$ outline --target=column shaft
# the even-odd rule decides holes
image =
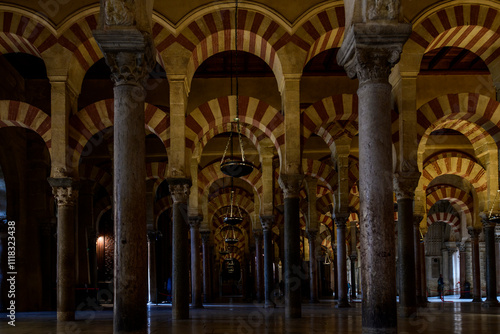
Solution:
[[[149,274],[149,301],[152,303],[157,304],[158,302],[157,275],[157,268],[156,263],[157,265],[156,252],[156,233],[152,232],[148,232],[148,252]]]
[[[202,301],[202,282],[199,249],[200,251],[200,237],[199,228],[202,218],[200,217],[196,217],[194,218],[190,218],[191,249],[191,270],[192,286],[191,290],[192,296],[192,306],[195,308],[203,308]]]
[[[351,298],[354,299],[357,297],[356,294],[356,267],[355,263],[356,261],[356,256],[350,256],[351,272]]]
[[[272,252],[272,228],[264,228],[263,231],[264,255],[264,284],[265,308],[271,308],[276,306],[272,300],[273,283],[274,279],[273,277]]]
[[[284,223],[285,227],[284,231],[285,255],[284,271],[285,275],[285,318],[301,318],[301,278],[299,274],[301,258],[300,255],[300,241],[299,198],[293,198],[285,198],[284,201]]]
[[[460,298],[462,299],[467,298],[466,295],[465,291],[466,275],[466,248],[464,243],[461,243],[457,246],[459,246],[459,253],[460,273]]]
[[[487,217],[485,215],[482,217],[485,242],[485,251],[486,259],[485,263],[486,275],[486,299],[482,306],[493,307],[498,306],[497,293],[496,261],[495,238],[495,228],[496,224],[491,217]]]
[[[472,258],[473,280],[473,302],[482,302],[481,293],[480,270],[479,246],[479,237],[480,231],[476,229],[469,228],[469,233],[471,236]]]
[[[206,303],[211,301],[210,274],[211,276],[210,261],[210,249],[209,245],[210,237],[210,231],[202,231],[201,234],[202,241],[203,259],[203,302]]]
[[[414,215],[413,218],[413,231],[414,261],[415,267],[414,271],[415,277],[415,288],[416,302],[417,306],[422,306],[422,299],[423,295],[421,279],[421,273],[420,250],[420,223],[422,219],[422,216]]]
[[[254,230],[255,244],[255,278],[257,294],[257,298],[258,302],[262,302],[264,299],[264,275],[262,253],[262,246],[263,232],[260,230]]]
[[[318,284],[318,269],[316,241],[318,231],[312,230],[308,230],[309,248],[309,271],[310,293],[310,303],[319,303]]]
[[[399,297],[400,315],[404,317],[414,316],[417,308],[415,274],[415,260],[413,214],[413,198],[399,198],[398,203],[398,266],[400,285]]]
[[[345,231],[347,219],[349,217],[343,217],[337,218],[336,216],[335,220],[337,235],[337,269],[338,291],[339,292],[338,303],[336,307],[341,308],[346,307],[350,307],[348,300],[347,271],[347,264],[346,241],[345,243],[346,235],[346,231]]]

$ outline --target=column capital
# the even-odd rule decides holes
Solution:
[[[189,198],[191,183],[191,179],[181,178],[171,178],[167,180],[169,186],[169,190],[172,197],[174,203],[187,203]]]
[[[195,229],[199,229],[200,226],[202,221],[203,221],[203,217],[201,216],[191,216],[187,219],[189,219],[189,223],[190,227]]]
[[[488,215],[488,213],[484,212],[480,212],[479,215],[481,217],[481,221],[483,225],[483,228],[488,229],[488,228],[493,229],[495,228],[496,224],[496,220],[500,219],[499,218],[498,214]]]
[[[273,225],[274,225],[275,218],[274,215],[270,215],[266,216],[260,216],[260,220],[262,227],[262,229],[264,232],[269,231],[271,230]]]
[[[406,41],[411,32],[411,25],[404,23],[393,23],[369,22],[367,23],[355,23],[352,27],[346,34],[343,45],[338,54],[337,59],[340,66],[344,66],[349,77],[352,78],[358,77],[360,86],[368,82],[375,83],[388,83],[388,79],[391,69],[399,60],[403,45]]]
[[[464,242],[457,242],[456,245],[460,253],[466,252],[466,243]]]
[[[344,228],[344,230],[349,219],[350,214],[343,214],[339,213],[334,215],[334,221],[338,229],[339,228]]]
[[[396,172],[393,179],[394,189],[396,196],[398,200],[403,199],[414,199],[415,195],[415,189],[417,188],[421,173],[417,171],[413,172]]]
[[[103,52],[107,64],[111,70],[111,78],[116,86],[125,85],[132,85],[143,86],[147,77],[154,66],[155,61],[153,40],[149,33],[141,32],[135,27],[122,27],[119,29],[98,30],[93,32],[94,36]]]
[[[210,238],[211,232],[210,230],[202,230],[200,231],[201,239],[203,244],[208,244],[210,242]]]
[[[253,229],[253,234],[255,239],[258,240],[262,240],[263,236],[263,230],[261,229]]]
[[[423,218],[423,215],[415,214],[413,216],[413,220],[414,226],[419,228],[420,226],[420,224]]]
[[[284,193],[284,198],[298,198],[300,195],[300,191],[303,179],[304,179],[304,175],[298,174],[280,174],[278,182]]]
[[[49,177],[47,180],[52,188],[52,192],[57,202],[58,206],[73,206],[77,203],[78,195],[78,181],[72,178],[65,177],[63,178],[53,178]]]
[[[319,232],[318,230],[314,229],[307,229],[306,233],[307,233],[309,241],[310,240],[315,240]]]
[[[477,241],[479,240],[479,236],[481,232],[481,230],[473,227],[471,226],[470,226],[466,229],[468,229],[468,232],[471,237],[471,241]]]
[[[158,230],[148,230],[147,232],[147,236],[148,242],[154,242],[159,239],[162,235],[162,233]]]

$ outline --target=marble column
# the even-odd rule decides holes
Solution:
[[[191,242],[191,278],[192,282],[191,288],[192,300],[192,304],[193,308],[203,308],[202,301],[202,285],[200,253],[199,254],[200,246],[200,224],[204,217],[198,216],[194,217],[189,217],[190,230]]]
[[[415,267],[414,271],[415,277],[415,288],[416,302],[417,306],[423,306],[426,302],[424,303],[423,299],[426,291],[422,291],[422,282],[421,271],[422,271],[420,258],[421,256],[421,250],[420,246],[421,240],[420,227],[420,223],[424,216],[417,215],[413,215],[413,235],[414,241],[413,245],[414,247],[414,261]]]
[[[301,318],[301,278],[300,267],[301,263],[300,248],[300,204],[300,190],[303,179],[303,175],[295,174],[280,174],[279,183],[284,193],[284,244],[285,254],[284,267],[285,318]]]
[[[262,257],[263,257],[262,251],[263,235],[263,231],[260,229],[253,229],[253,233],[255,240],[255,279],[257,298],[258,303],[264,301],[264,274],[263,261]]]
[[[337,236],[337,269],[338,291],[339,295],[338,299],[337,308],[341,308],[350,307],[348,300],[347,272],[347,264],[346,239],[346,225],[349,216],[335,215],[335,221]]]
[[[496,269],[495,230],[496,222],[499,218],[494,216],[488,217],[485,213],[481,213],[485,242],[485,251],[486,259],[485,263],[486,293],[486,299],[483,303],[483,306],[488,307],[495,307],[499,306],[497,298],[497,284]]]
[[[210,236],[211,232],[208,230],[201,230],[200,233],[202,242],[203,258],[203,302],[206,303],[210,302],[212,298],[211,293],[211,289],[210,280],[211,276],[210,259],[211,255],[210,248]]]
[[[359,78],[358,98],[359,140],[359,161],[360,179],[359,184],[360,202],[361,244],[363,300],[362,305],[362,326],[364,332],[393,334],[397,332],[396,273],[393,204],[393,176],[391,116],[391,97],[392,87],[388,81],[391,67],[398,62],[402,47],[411,32],[411,25],[396,22],[399,16],[394,11],[380,12],[373,8],[370,16],[392,14],[386,22],[378,20],[364,23],[353,23],[346,33],[343,45],[337,56],[338,63],[345,68],[350,78]]]
[[[465,293],[466,273],[466,265],[467,261],[466,252],[466,244],[463,242],[457,242],[457,246],[459,250],[460,276],[460,299],[462,299],[466,298]]]
[[[397,172],[394,178],[394,184],[398,207],[398,248],[398,271],[400,291],[399,292],[399,307],[400,311],[399,315],[402,317],[410,317],[415,316],[417,308],[416,288],[415,275],[415,245],[413,204],[415,195],[415,191],[420,176],[420,172],[410,173],[405,173]]]
[[[441,248],[442,260],[441,264],[442,266],[442,273],[444,286],[443,287],[443,296],[445,296],[446,292],[450,289],[449,270],[449,252],[448,247],[444,246]]]
[[[148,245],[148,263],[149,271],[148,269],[149,275],[149,300],[151,303],[158,304],[158,300],[157,277],[157,268],[156,263],[157,265],[156,252],[156,240],[158,233],[157,231],[148,231],[147,235]]]
[[[339,299],[338,278],[338,263],[337,248],[336,244],[332,243],[332,265],[331,263],[332,269],[332,275],[331,275],[333,282],[333,292],[336,300],[338,301]],[[334,240],[333,235],[331,240]]]
[[[266,308],[274,308],[275,304],[272,300],[272,293],[274,289],[273,265],[273,261],[272,234],[272,227],[274,223],[274,216],[261,216],[260,219],[263,231],[264,261],[264,297],[265,295],[264,306]]]
[[[471,237],[472,256],[473,288],[473,302],[482,302],[481,293],[480,268],[479,240],[479,236],[481,231],[472,227],[468,227],[468,231]]]
[[[75,251],[75,207],[78,195],[77,184],[72,178],[49,178],[48,181],[52,188],[57,204],[57,321],[71,321],[75,320],[75,290],[76,284]]]
[[[319,303],[318,280],[318,265],[317,246],[317,242],[318,230],[307,229],[309,244],[309,272],[310,294],[310,303]]]
[[[172,264],[172,319],[176,320],[187,319],[189,318],[189,259],[188,228],[188,214],[187,207],[191,183],[189,179],[177,178],[168,180],[170,192],[173,200],[173,211]]]
[[[421,282],[422,298],[420,306],[427,306],[428,301],[427,296],[427,284],[426,265],[425,246],[425,242],[421,242],[420,245],[420,263],[421,273],[420,271]]]

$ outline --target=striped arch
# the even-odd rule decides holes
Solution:
[[[199,17],[192,21],[181,33],[177,38],[178,43],[192,53],[188,64],[187,73],[188,83],[190,84],[196,70],[209,57],[223,51],[235,50],[234,25],[234,9],[231,3],[229,8],[223,8],[224,5],[219,6],[220,10]],[[290,36],[282,26],[273,20],[270,16],[244,8],[244,3],[238,10],[238,45],[236,49],[251,53],[264,60],[273,71],[278,82],[283,80],[282,66],[277,54],[278,50],[290,40]]]
[[[107,192],[109,196],[113,196],[113,180],[112,175],[107,172],[103,169],[89,164],[81,164],[79,171],[79,175],[80,179],[89,180],[93,181],[102,186]]]
[[[459,94],[449,94],[433,99],[418,109],[417,114],[417,136],[421,143],[425,143],[431,132],[439,128],[452,128],[463,133],[471,142],[476,147],[487,143],[489,135],[496,144],[500,143],[500,103],[486,96],[473,93],[461,93]]]
[[[76,167],[85,147],[92,136],[108,128],[113,126],[114,114],[114,99],[107,99],[95,103],[86,107],[70,118],[69,140],[70,146],[73,151],[72,164]],[[146,121],[145,128],[159,137],[165,145],[169,145],[169,139],[167,136],[169,123],[167,115],[160,109],[152,105],[145,104],[145,115]]]
[[[329,228],[332,232],[334,228],[333,223],[334,225],[333,220],[331,216],[324,214],[319,214],[318,217],[319,223],[324,225]],[[329,234],[330,234],[329,230],[328,233]]]
[[[316,134],[324,139],[326,143],[331,149],[335,138],[325,129],[328,129],[331,123],[340,122],[343,124],[347,122],[356,122],[358,118],[358,100],[357,95],[347,94],[329,96],[321,101],[316,102],[302,112],[301,116],[302,126],[302,141],[305,142],[313,133]]]
[[[186,118],[186,147],[190,147],[193,152],[197,143],[201,141],[204,136],[214,128],[232,122],[236,115],[236,96],[225,96],[207,102],[201,105],[190,113]],[[257,128],[269,137],[280,153],[280,147],[284,142],[283,116],[275,109],[266,103],[251,97],[239,96],[239,118],[243,126],[250,125]]]
[[[423,169],[422,176],[427,184],[440,175],[451,174],[462,177],[470,182],[478,193],[486,190],[487,188],[486,170],[476,162],[472,160],[459,157],[454,157],[449,156],[436,160],[429,164]],[[424,190],[426,189],[427,185],[424,185]]]
[[[165,196],[159,200],[154,203],[154,211],[155,219],[156,223],[157,221],[161,215],[163,213],[167,210],[172,207],[173,202],[171,196]]]
[[[450,225],[453,232],[455,233],[459,233],[460,219],[456,216],[450,213],[439,212],[427,217],[427,226],[429,226],[434,223],[440,221],[441,221]]]
[[[2,22],[2,30],[0,33],[0,54],[13,53],[17,52],[30,54],[34,56],[42,58],[42,53],[57,43],[57,38],[54,29],[46,21],[42,20],[38,17],[27,12],[16,12],[4,11],[0,13],[0,22]]]
[[[439,185],[434,187],[426,189],[426,202],[428,210],[437,202],[440,200],[447,200],[455,208],[457,212],[461,212],[465,215],[467,226],[470,226],[472,223],[472,218],[473,198],[469,194],[462,190],[452,186],[446,185]]]
[[[148,180],[157,179],[162,181],[166,179],[167,177],[167,171],[168,167],[167,163],[163,162],[153,162],[151,163],[147,163],[146,166],[146,180]]]
[[[292,41],[307,52],[306,64],[314,57],[327,49],[340,47],[343,40],[345,27],[345,11],[344,6],[337,3],[330,5],[333,6],[316,14],[310,18],[300,26],[292,37]]]
[[[333,192],[333,186],[337,184],[336,179],[337,173],[328,165],[316,160],[307,159],[303,159],[302,162],[303,171],[304,175],[308,175],[316,178],[321,181]]]
[[[233,212],[235,208],[237,214],[238,210],[236,207],[239,207],[241,211],[245,211],[249,215],[254,212],[254,203],[252,199],[250,194],[244,189],[238,187],[234,187]],[[217,196],[211,197],[208,206],[208,211],[210,215],[214,214],[222,208],[224,208],[224,215],[225,213],[225,209],[229,208],[231,204],[231,189],[227,188],[219,192]],[[222,224],[222,221],[218,222]]]
[[[98,224],[103,214],[105,214],[107,211],[112,209],[112,205],[111,198],[109,197],[103,197],[99,202],[95,204],[93,209],[94,213],[94,221],[96,222],[97,226],[99,228]]]
[[[8,127],[10,126],[27,128],[32,130],[39,134],[45,143],[50,153],[51,145],[51,118],[45,113],[39,109],[31,105],[24,102],[8,100],[0,100],[0,127]]]
[[[244,253],[244,250],[249,240],[249,237],[247,231],[238,227],[236,227],[236,237],[239,238],[239,242],[235,245],[238,249],[238,253]],[[224,245],[225,230],[223,232],[223,229],[228,225],[221,225],[216,229],[215,229],[213,234],[214,236],[214,242],[216,246],[217,251],[221,250]]]
[[[350,210],[355,212],[359,212],[360,206],[360,198],[359,191],[357,185],[354,185],[351,189],[350,193],[349,194],[349,208]]]
[[[497,9],[481,4],[464,4],[454,5],[452,4],[439,7],[427,16],[420,19],[414,24],[412,33],[405,51],[411,49],[413,53],[420,53],[421,55],[430,50],[446,46],[463,48],[473,52],[484,60],[492,73],[493,81],[497,83],[500,76],[497,69],[499,61],[500,51],[499,31],[500,27],[499,13]]]
[[[328,193],[328,194],[318,197],[316,203],[316,207],[319,215],[320,214],[331,214],[333,207],[334,203],[332,193]]]
[[[208,188],[210,187],[212,183],[227,176],[220,171],[220,163],[214,163],[207,166],[202,170],[198,172],[198,190],[200,195],[208,192]],[[252,186],[252,187],[258,194],[262,194],[262,175],[260,171],[254,168],[254,170],[249,175],[239,178],[245,181]]]

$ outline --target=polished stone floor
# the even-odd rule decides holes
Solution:
[[[303,304],[303,317],[299,319],[285,319],[283,306],[273,309],[265,309],[259,304],[246,304],[230,301],[224,304],[207,304],[204,309],[190,309],[190,320],[171,321],[171,305],[149,305],[149,333],[164,333],[187,334],[211,333],[215,334],[236,333],[243,334],[256,333],[260,334],[289,333],[361,333],[361,303],[353,302],[350,309],[336,309],[334,301],[323,301],[318,304]],[[460,302],[451,298],[442,303],[436,298],[429,298],[429,306],[418,310],[418,318],[411,320],[398,318],[398,333],[403,334],[423,333],[438,334],[500,333],[500,308],[485,308],[478,304],[467,302]],[[6,314],[1,314],[0,334],[19,333],[63,334],[70,333],[112,333],[112,311],[108,309],[77,311],[77,320],[73,322],[57,324],[54,312],[17,313],[15,327],[8,326]]]

